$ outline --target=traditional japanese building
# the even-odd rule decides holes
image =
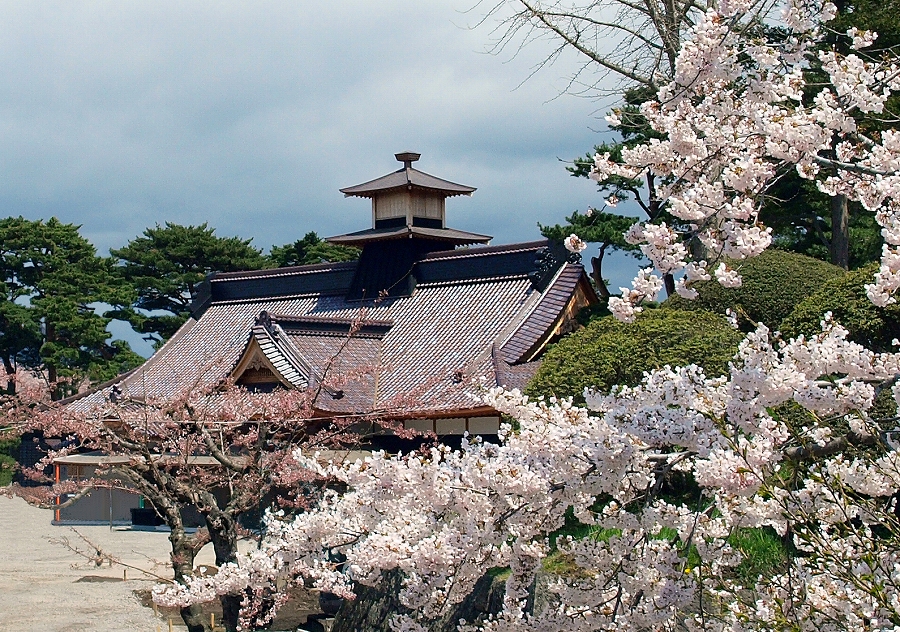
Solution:
[[[447,198],[471,195],[476,189],[434,177],[413,167],[420,155],[408,152],[395,155],[404,167],[370,182],[342,189],[345,195],[372,199],[371,228],[327,239],[332,243],[361,247],[359,261],[211,275],[193,305],[191,319],[140,368],[119,380],[114,389],[131,395],[173,396],[194,384],[230,377],[251,389],[316,388],[315,406],[320,415],[351,415],[383,412],[404,419],[407,426],[443,435],[496,434],[500,422],[496,412],[479,401],[477,392],[484,386],[523,387],[536,369],[542,352],[550,341],[573,327],[576,313],[597,298],[577,257],[547,240],[489,247],[491,237],[448,227],[446,217]],[[69,406],[94,406],[114,388],[109,386],[72,402]]]
[[[174,397],[186,390],[231,379],[251,390],[313,389],[317,416],[389,416],[418,431],[432,431],[450,443],[465,433],[489,437],[499,432],[499,413],[480,402],[479,391],[493,386],[524,387],[536,370],[547,344],[574,327],[577,311],[598,300],[576,255],[546,240],[490,247],[490,237],[448,227],[446,219],[446,199],[471,195],[476,189],[434,177],[413,167],[420,155],[408,152],[395,155],[404,167],[380,178],[341,190],[346,195],[372,199],[371,228],[328,238],[333,243],[360,247],[358,261],[210,275],[196,298],[190,319],[141,367],[96,390],[71,398],[66,406],[101,416],[108,403]],[[88,497],[56,513],[57,523],[128,522],[128,515],[143,511],[138,494],[94,490]],[[87,475],[116,457],[83,453],[56,459],[56,480]],[[398,444],[390,433],[376,434],[371,444],[390,449]]]

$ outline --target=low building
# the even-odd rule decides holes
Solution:
[[[404,167],[381,178],[341,190],[346,195],[372,199],[372,225],[363,231],[328,238],[330,242],[362,248],[358,261],[211,275],[195,300],[192,316],[145,364],[113,385],[78,398],[69,406],[90,407],[125,391],[132,399],[145,395],[173,397],[193,385],[231,379],[251,389],[310,388],[316,390],[315,409],[320,416],[387,414],[418,430],[432,431],[446,440],[465,434],[496,436],[501,421],[497,412],[479,401],[479,392],[488,386],[524,387],[538,366],[542,352],[552,340],[574,328],[577,311],[598,300],[577,255],[545,240],[498,246],[487,245],[491,238],[446,226],[446,199],[471,194],[475,189],[432,176],[412,167],[419,154],[396,154]],[[379,439],[387,447],[390,436]]]

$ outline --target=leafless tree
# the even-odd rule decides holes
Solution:
[[[573,54],[579,65],[570,80],[567,91],[577,95],[598,98],[621,94],[624,90],[642,87],[655,91],[673,75],[675,62],[685,31],[691,27],[697,17],[715,4],[715,0],[497,0],[490,4],[481,0],[473,10],[483,12],[477,26],[493,25],[491,52],[499,53],[511,50],[517,54],[523,47],[540,42],[550,43],[549,51],[534,69],[534,73],[565,55]],[[768,4],[768,0],[761,0],[760,4]]]
[[[492,25],[490,51],[497,54],[511,50],[515,55],[528,45],[543,43],[549,45],[548,51],[532,70],[531,76],[565,56],[573,57],[578,64],[570,78],[564,92],[593,99],[620,101],[623,94],[630,90],[638,90],[648,98],[673,77],[676,59],[686,31],[693,26],[697,17],[718,4],[717,0],[480,0],[472,10],[483,14],[476,27]],[[829,244],[831,262],[847,269],[849,260],[849,214],[846,196],[835,196],[831,203],[833,236]],[[760,17],[769,13],[776,4],[773,0],[757,0],[751,16]]]

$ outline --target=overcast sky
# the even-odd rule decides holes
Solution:
[[[581,155],[602,138],[596,102],[567,95],[559,97],[571,69],[560,63],[525,80],[546,50],[533,46],[517,57],[485,54],[491,43],[490,25],[472,29],[484,13],[471,0],[283,1],[72,2],[1,2],[0,73],[0,200],[6,215],[59,219],[83,225],[82,233],[104,254],[157,223],[210,224],[219,235],[249,237],[261,249],[294,241],[312,229],[322,237],[369,227],[369,200],[343,197],[337,189],[379,177],[399,167],[392,154],[409,149],[421,153],[420,170],[479,189],[472,198],[452,198],[448,204],[448,224],[456,228],[493,235],[495,245],[538,238],[536,222],[561,222],[566,214],[600,202],[593,183],[569,177],[559,160]]]

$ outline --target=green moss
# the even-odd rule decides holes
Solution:
[[[748,330],[754,328],[753,322],[761,322],[774,329],[792,312],[797,304],[819,290],[829,280],[842,277],[845,273],[842,269],[829,263],[794,253],[775,250],[768,250],[758,256],[747,260],[729,262],[729,266],[740,271],[743,285],[739,288],[724,288],[714,280],[697,283],[693,286],[699,293],[699,297],[693,301],[684,299],[677,295],[670,296],[663,304],[663,309],[696,310],[705,310],[720,314],[730,309],[738,314],[742,328]]]
[[[543,570],[553,575],[573,579],[585,579],[591,576],[590,572],[576,564],[572,557],[559,551],[555,551],[542,560],[542,566]]]
[[[508,578],[511,574],[511,569],[508,567],[493,567],[487,570],[487,575],[491,577],[504,580]]]
[[[605,391],[615,385],[635,385],[642,379],[643,373],[665,365],[678,366],[695,363],[703,367],[709,375],[724,375],[742,337],[721,317],[705,311],[657,310],[644,311],[632,324],[621,323],[610,317],[599,319],[562,340],[547,351],[543,358],[541,366],[527,390],[527,394],[564,397],[573,396],[576,401],[583,401],[582,391],[589,385]]]
[[[866,295],[865,285],[873,282],[873,276],[879,267],[876,263],[828,281],[819,290],[800,302],[781,324],[780,329],[785,337],[795,337],[801,334],[809,336],[821,331],[820,324],[824,314],[830,311],[834,319],[849,331],[850,339],[876,351],[892,351],[892,339],[900,337],[900,305],[895,304],[884,308],[875,306]]]
[[[611,538],[621,536],[621,529],[601,528],[582,524],[577,522],[571,514],[571,507],[566,514],[566,526],[550,535],[549,539],[551,543],[552,551],[542,562],[542,568],[547,572],[558,576],[572,578],[586,578],[591,576],[591,572],[577,565],[571,556],[562,552],[557,549],[557,538],[569,536],[576,540],[587,538],[597,541],[608,542]]]

